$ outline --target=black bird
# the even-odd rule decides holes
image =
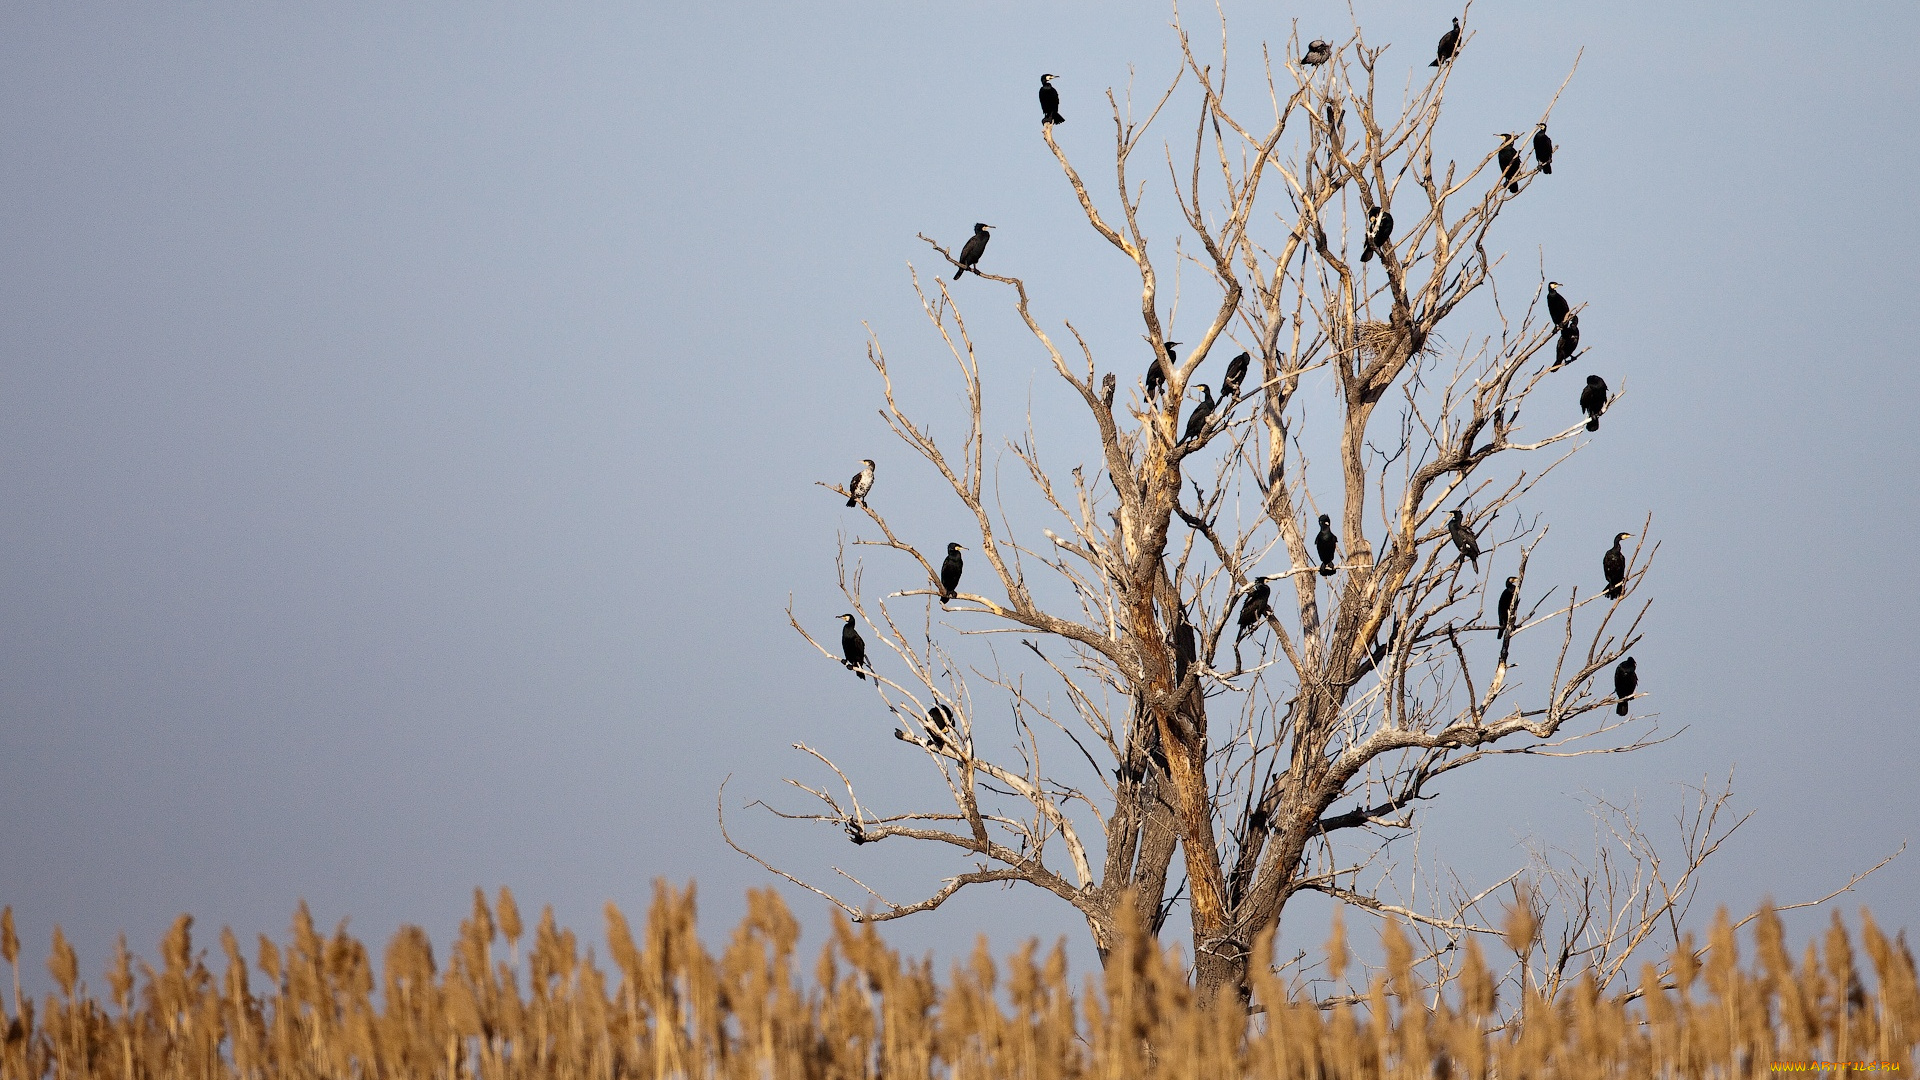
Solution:
[[[1175,685],[1182,683],[1189,668],[1197,658],[1197,638],[1193,628],[1183,612],[1171,635],[1171,642],[1175,657]]]
[[[1370,262],[1377,250],[1384,248],[1390,241],[1393,225],[1393,219],[1391,213],[1383,207],[1377,207],[1368,212],[1369,225],[1361,262]]]
[[[1230,361],[1220,384],[1219,398],[1222,403],[1229,402],[1239,394],[1250,364],[1250,352],[1243,351]]]
[[[1633,534],[1622,532],[1615,536],[1612,547],[1603,557],[1603,572],[1607,585],[1605,592],[1608,597],[1617,600],[1624,595],[1624,581],[1626,574],[1626,557],[1622,549],[1622,541]]]
[[[1472,564],[1474,571],[1477,572],[1477,558],[1481,552],[1475,534],[1464,524],[1463,513],[1459,508],[1450,512],[1450,519],[1447,527],[1453,542],[1463,558],[1468,559]]]
[[[1439,40],[1437,48],[1437,57],[1429,66],[1437,68],[1454,57],[1459,42],[1460,34],[1459,18],[1455,17],[1452,21],[1452,28],[1444,34]]]
[[[1310,43],[1307,52],[1300,62],[1302,66],[1317,66],[1323,64],[1331,58],[1331,49],[1329,44],[1323,40],[1316,39]]]
[[[1533,149],[1541,174],[1551,175],[1554,146],[1546,130],[1547,126],[1544,121],[1538,124],[1533,137]]]
[[[1109,371],[1102,379],[1102,400],[1105,407],[1111,411],[1117,390],[1117,376]]]
[[[983,255],[990,238],[988,230],[994,227],[983,223],[976,223],[972,235],[963,246],[957,260],[958,266],[953,280],[958,280],[967,269],[974,269],[977,274],[976,264]]]
[[[1318,518],[1320,528],[1315,539],[1316,549],[1321,561],[1320,573],[1324,576],[1332,576],[1337,572],[1333,564],[1338,544],[1338,536],[1330,529],[1330,516],[1322,513]]]
[[[1498,135],[1503,141],[1497,156],[1503,179],[1511,194],[1518,194],[1520,190],[1518,179],[1521,167],[1520,154],[1515,145],[1517,135],[1509,133],[1502,133]]]
[[[966,549],[958,543],[950,542],[947,546],[947,553],[941,569],[940,577],[942,588],[941,602],[943,606],[953,598],[964,569],[964,561],[960,552]]]
[[[875,462],[871,459],[862,459],[863,468],[850,479],[848,487],[849,496],[846,505],[850,507],[863,504],[873,485],[875,474]]]
[[[1185,430],[1182,441],[1191,441],[1204,432],[1216,407],[1216,403],[1208,386],[1201,382],[1198,387],[1203,396],[1203,400],[1192,412]]]
[[[1163,366],[1162,361],[1157,357],[1151,364],[1145,379],[1145,397],[1150,402],[1164,385],[1168,370],[1176,360],[1174,349],[1180,342],[1167,340],[1164,344],[1167,360],[1167,366]]]
[[[953,715],[944,704],[935,703],[929,710],[928,719],[931,725],[933,740],[936,746],[948,745],[954,728]]]
[[[1599,419],[1605,409],[1609,392],[1608,386],[1600,376],[1589,375],[1579,400],[1581,409],[1589,417],[1585,428],[1589,431],[1599,431]]]
[[[1271,614],[1270,601],[1271,594],[1270,579],[1266,577],[1256,577],[1246,595],[1239,615],[1236,642],[1242,640],[1256,629],[1262,619]]]
[[[1579,319],[1578,315],[1570,314],[1560,328],[1560,332],[1556,348],[1555,368],[1565,365],[1573,361],[1579,346],[1580,338]]]
[[[1636,692],[1638,684],[1636,660],[1630,655],[1617,665],[1614,673],[1615,695],[1620,700],[1616,706],[1617,715],[1625,716],[1629,713],[1630,707],[1626,699]]]
[[[1059,114],[1059,93],[1051,84],[1051,80],[1060,76],[1049,74],[1042,74],[1039,92],[1039,102],[1043,111],[1043,125],[1064,123],[1064,117]]]
[[[1553,324],[1557,327],[1562,325],[1568,317],[1570,307],[1569,303],[1558,290],[1561,283],[1550,281],[1547,286],[1547,305],[1550,318]]]
[[[864,640],[855,627],[855,616],[851,613],[846,613],[838,617],[846,621],[842,633],[842,643],[844,658],[843,664],[864,682],[866,678],[861,669],[872,670],[867,655]]]
[[[1518,577],[1511,576],[1506,579],[1505,587],[1497,602],[1497,618],[1496,639],[1504,638],[1508,633],[1511,619],[1515,606]]]

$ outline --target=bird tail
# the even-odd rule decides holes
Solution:
[[[1477,573],[1478,569],[1477,564],[1477,555],[1470,557],[1470,561],[1475,572]]]
[[[1370,241],[1365,247],[1361,259],[1363,263],[1370,262],[1374,254],[1374,249]]]
[[[1517,181],[1508,183],[1509,192],[1516,195],[1520,193],[1520,186]]]
[[[1324,576],[1332,576],[1336,574],[1336,569],[1331,563],[1323,563],[1320,569],[1320,573]]]
[[[1543,175],[1552,175],[1552,169],[1550,161],[1540,163],[1539,170]]]
[[[962,266],[956,269],[956,272],[953,277],[953,280],[959,280],[963,275],[966,268]]]
[[[1503,623],[1496,627],[1496,640],[1504,639],[1506,635],[1506,631],[1505,624]]]
[[[1614,584],[1608,586],[1605,593],[1608,598],[1617,600],[1624,596],[1624,586],[1620,584]]]
[[[1599,430],[1599,417],[1597,414],[1590,417],[1586,425],[1586,430],[1591,432]]]
[[[849,497],[845,505],[850,508],[856,506],[858,501],[856,497]]]
[[[1628,715],[1629,711],[1629,703],[1623,700],[1618,703],[1616,707],[1616,711],[1617,715],[1624,716]]]
[[[1056,112],[1047,114],[1042,121],[1048,124],[1064,124],[1065,118]]]
[[[1441,66],[1441,62],[1438,58],[1433,61],[1428,66],[1437,68],[1437,67]]]

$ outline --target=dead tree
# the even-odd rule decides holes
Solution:
[[[897,551],[885,564],[900,590],[870,598],[842,549],[840,583],[869,643],[876,714],[902,721],[894,736],[923,750],[940,802],[927,808],[874,812],[826,752],[796,744],[837,777],[834,788],[791,781],[819,802],[781,817],[835,824],[857,844],[920,842],[946,846],[968,867],[920,899],[894,903],[840,870],[866,896],[856,903],[746,853],[865,922],[932,909],[970,884],[1022,882],[1052,893],[1081,912],[1103,957],[1122,904],[1134,904],[1156,930],[1183,899],[1189,912],[1195,980],[1203,993],[1243,989],[1256,936],[1275,927],[1291,899],[1309,891],[1408,919],[1445,937],[1501,931],[1479,910],[1490,889],[1424,911],[1395,901],[1385,849],[1456,771],[1503,754],[1558,758],[1639,748],[1659,737],[1648,717],[1616,714],[1610,671],[1634,647],[1647,606],[1636,595],[1654,550],[1640,527],[1618,597],[1597,587],[1605,539],[1552,537],[1592,563],[1591,580],[1529,580],[1529,555],[1548,538],[1535,490],[1556,463],[1587,443],[1577,377],[1560,372],[1539,285],[1519,311],[1501,300],[1489,247],[1503,207],[1534,194],[1535,167],[1519,166],[1511,193],[1491,139],[1478,161],[1436,161],[1435,139],[1449,78],[1474,55],[1430,69],[1418,50],[1370,47],[1358,29],[1318,67],[1270,57],[1263,66],[1272,119],[1249,127],[1225,102],[1226,49],[1204,66],[1177,22],[1183,67],[1142,121],[1110,91],[1116,200],[1097,196],[1048,126],[1038,128],[1095,235],[1138,272],[1143,347],[1104,358],[1070,322],[1043,326],[1023,279],[974,269],[965,288],[998,287],[1085,418],[1089,462],[1042,462],[1034,430],[1006,444],[1055,520],[1014,525],[986,475],[985,374],[946,274],[914,283],[927,317],[955,360],[970,412],[964,439],[942,443],[901,404],[881,344],[868,342],[891,430],[943,477],[978,529],[960,593],[943,608],[936,563],[888,520],[883,485],[862,511],[875,532],[852,543]],[[1166,147],[1167,182],[1185,229],[1174,251],[1149,247],[1134,157],[1186,80],[1195,99],[1191,159]],[[1204,321],[1187,320],[1157,396],[1113,393],[1166,356],[1173,310],[1162,285],[1169,257],[1190,268],[1185,294],[1204,293]],[[1197,426],[1185,406],[1205,364],[1245,351],[1250,370]],[[971,634],[1012,634],[1023,647],[964,664],[952,652]],[[1321,507],[1339,536],[1331,575],[1313,548]],[[1011,732],[987,721],[968,671],[1012,717]],[[1521,598],[1502,629],[1490,608],[1508,575]],[[1447,523],[1455,508],[1481,553],[1465,559]],[[789,611],[794,628],[834,663],[840,652]],[[1337,419],[1337,438],[1307,428],[1307,404]],[[1240,616],[1256,586],[1272,594],[1242,634]],[[1384,117],[1375,105],[1381,79],[1404,106]],[[1308,483],[1310,449],[1338,461]],[[1377,236],[1384,210],[1398,226]],[[1639,516],[1624,494],[1614,511]]]

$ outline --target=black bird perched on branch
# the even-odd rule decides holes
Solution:
[[[947,546],[947,553],[942,565],[940,576],[942,591],[941,602],[943,606],[953,598],[964,569],[964,561],[960,552],[965,550],[962,545],[951,541]]]
[[[1605,409],[1610,388],[1599,375],[1589,375],[1579,400],[1580,408],[1589,417],[1585,428],[1589,431],[1599,431],[1599,419]]]
[[[1497,616],[1496,639],[1502,639],[1508,634],[1512,615],[1515,607],[1518,578],[1510,575],[1506,580],[1505,587],[1497,602]]]
[[[1624,581],[1626,573],[1627,560],[1622,548],[1622,541],[1633,534],[1622,532],[1614,536],[1612,548],[1603,556],[1603,572],[1607,585],[1605,592],[1610,599],[1620,599],[1624,594]]]
[[[1256,629],[1260,621],[1271,613],[1270,603],[1271,591],[1269,577],[1256,577],[1246,594],[1238,619],[1236,642],[1242,640]]]
[[[1202,402],[1194,409],[1189,418],[1182,441],[1191,441],[1204,432],[1217,405],[1208,386],[1201,382],[1198,387],[1203,397]]]
[[[1393,219],[1391,213],[1383,207],[1376,207],[1368,212],[1369,225],[1361,262],[1367,262],[1372,259],[1377,250],[1384,248],[1390,241],[1393,225]]]
[[[1164,385],[1168,371],[1175,361],[1174,347],[1182,343],[1175,341],[1165,341],[1164,345],[1166,356],[1166,367],[1158,357],[1151,364],[1145,379],[1145,397],[1150,402]]]
[[[1561,325],[1559,337],[1556,346],[1555,369],[1572,362],[1578,349],[1580,340],[1579,316],[1571,313]]]
[[[1455,509],[1450,512],[1450,517],[1447,527],[1452,540],[1462,557],[1470,561],[1475,572],[1477,572],[1477,558],[1481,552],[1475,534],[1465,524],[1462,510]]]
[[[1546,130],[1547,124],[1540,121],[1533,136],[1533,149],[1541,174],[1552,175],[1553,143]]]
[[[1456,17],[1452,19],[1452,28],[1440,38],[1437,47],[1437,58],[1428,66],[1433,67],[1439,67],[1453,58],[1458,46],[1460,35],[1459,19]]]
[[[1059,93],[1051,84],[1051,80],[1060,76],[1049,74],[1042,74],[1039,92],[1039,102],[1043,111],[1043,125],[1064,123],[1064,117],[1059,114]]]
[[[1105,407],[1111,410],[1117,391],[1117,376],[1112,372],[1108,372],[1102,379],[1102,400]]]
[[[958,281],[966,270],[973,269],[978,274],[976,264],[983,255],[990,239],[989,230],[994,227],[983,223],[975,223],[973,235],[965,242],[957,259],[958,267],[953,279]]]
[[[1320,528],[1315,539],[1316,549],[1321,561],[1320,573],[1324,576],[1333,576],[1336,572],[1333,562],[1337,550],[1338,536],[1330,529],[1330,516],[1322,513],[1318,518]]]
[[[1557,327],[1561,326],[1567,318],[1570,310],[1570,304],[1558,290],[1561,283],[1550,280],[1547,285],[1547,295],[1546,299],[1549,316],[1553,324]]]
[[[862,459],[863,468],[849,480],[847,507],[853,507],[857,505],[864,505],[864,500],[872,488],[875,476],[875,462],[871,459]]]
[[[1222,403],[1229,402],[1239,394],[1250,364],[1250,353],[1244,350],[1230,361],[1220,384],[1219,398]]]
[[[1626,716],[1630,709],[1627,699],[1636,692],[1638,683],[1636,660],[1630,656],[1620,662],[1616,667],[1614,675],[1615,694],[1620,700],[1616,707],[1617,715]]]
[[[1306,53],[1300,61],[1302,66],[1317,66],[1325,63],[1331,58],[1331,47],[1325,40],[1316,39],[1310,43]]]
[[[1497,133],[1503,141],[1497,155],[1503,181],[1507,184],[1510,194],[1518,194],[1520,190],[1518,178],[1521,167],[1520,154],[1515,145],[1517,135],[1510,133]]]
[[[929,708],[928,717],[931,726],[933,739],[936,747],[949,744],[954,725],[952,713],[944,704],[936,703]]]
[[[846,621],[841,635],[844,659],[843,664],[864,682],[866,678],[861,669],[872,670],[866,651],[864,640],[855,627],[855,616],[851,613],[845,613],[838,617]]]

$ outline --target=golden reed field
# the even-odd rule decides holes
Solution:
[[[47,965],[58,991],[37,1002],[20,1000],[20,948],[8,910],[0,940],[13,973],[0,1075],[14,1078],[437,1077],[535,1078],[1052,1078],[1739,1077],[1790,1071],[1909,1071],[1920,1022],[1920,990],[1911,953],[1861,913],[1862,965],[1840,920],[1795,963],[1772,912],[1759,913],[1750,941],[1739,941],[1722,913],[1701,963],[1676,954],[1668,989],[1654,989],[1655,967],[1642,969],[1644,996],[1626,1002],[1577,984],[1552,1001],[1499,1002],[1493,972],[1470,943],[1456,983],[1438,995],[1417,983],[1409,940],[1391,925],[1383,933],[1384,970],[1372,977],[1368,1001],[1326,1009],[1294,999],[1264,971],[1253,988],[1253,1020],[1234,1009],[1202,1009],[1186,987],[1179,958],[1136,933],[1116,949],[1106,971],[1076,982],[1058,948],[1043,957],[1032,944],[997,964],[983,944],[943,978],[924,960],[903,959],[873,932],[838,920],[808,979],[796,967],[797,924],[773,891],[756,892],[723,954],[709,953],[696,933],[693,892],[661,885],[638,935],[616,907],[606,907],[608,957],[599,961],[546,913],[529,940],[510,892],[490,906],[481,893],[449,955],[437,958],[421,929],[402,928],[378,961],[343,929],[320,933],[303,904],[284,943],[261,938],[250,955],[224,930],[217,957],[195,946],[183,915],[161,942],[158,966],[131,957],[123,940],[104,972],[104,995],[89,983],[73,950],[56,929]],[[1329,943],[1329,969],[1349,965],[1342,934]]]

